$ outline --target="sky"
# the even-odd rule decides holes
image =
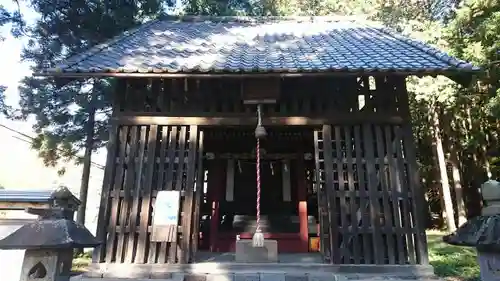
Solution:
[[[18,84],[23,77],[31,75],[30,63],[21,61],[21,53],[23,48],[27,43],[27,38],[14,38],[10,33],[10,25],[4,25],[0,29],[0,33],[7,39],[0,43],[0,62],[2,62],[2,70],[0,74],[0,85],[7,86],[5,94],[7,104],[13,106],[17,106],[19,101]],[[31,118],[26,121],[15,121],[9,120],[0,115],[0,125],[4,125],[21,132],[29,136],[35,135],[32,129],[33,121]],[[28,25],[34,23],[38,17],[38,14],[24,3],[20,0],[21,8],[21,12]],[[105,153],[101,150],[93,156],[93,162],[105,165]],[[17,5],[14,4],[14,1],[3,1],[2,5],[11,11],[17,9]]]
[[[0,176],[1,184],[8,189],[50,189],[60,184],[68,186],[77,197],[79,193],[82,166],[68,166],[65,174],[61,176],[57,174],[57,169],[44,167],[43,162],[38,157],[36,151],[30,150],[29,139],[22,135],[36,136],[32,129],[33,120],[21,121],[11,121],[0,115]],[[2,70],[0,74],[0,85],[7,86],[6,94],[6,104],[17,107],[19,101],[18,84],[23,77],[31,75],[30,63],[21,61],[21,53],[27,42],[27,38],[14,38],[10,33],[10,26],[6,25],[0,28],[0,34],[7,39],[0,43],[0,61],[2,65]],[[92,166],[89,187],[89,192],[86,221],[86,225],[91,231],[95,230],[96,221],[103,176],[103,170]],[[25,6],[21,6],[21,11],[28,25],[35,22],[38,16],[33,10]],[[101,165],[105,165],[105,149],[93,154],[93,162]],[[17,6],[13,5],[13,1],[8,0],[1,3],[9,10],[17,9]]]
[[[18,99],[17,86],[19,82],[23,77],[32,74],[29,68],[30,64],[21,62],[21,57],[20,57],[22,49],[27,43],[27,38],[14,38],[10,33],[10,24],[0,27],[0,33],[7,39],[0,43],[1,50],[0,55],[0,60],[5,67],[0,76],[0,85],[4,85],[8,87],[6,94],[7,102],[12,105],[17,105]],[[34,23],[38,17],[37,13],[32,8],[28,7],[20,0],[21,8],[21,12],[28,25],[29,24]],[[18,8],[13,1],[6,1],[2,5],[8,10],[13,11]]]

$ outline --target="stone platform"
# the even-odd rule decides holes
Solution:
[[[412,280],[417,281],[442,281],[442,279],[431,277],[399,276],[382,274],[345,274],[341,275],[316,273],[291,274],[282,272],[275,272],[261,273],[258,272],[254,273],[237,273],[194,275],[186,274],[172,274],[171,278],[161,279],[150,279],[128,278],[92,278],[81,276],[72,277],[71,281],[141,281],[352,281],[408,281]]]
[[[110,281],[119,278],[142,280],[153,279],[183,281],[309,281],[362,280],[435,280],[432,266],[388,265],[340,265],[305,263],[234,263],[207,262],[203,263],[180,265],[156,264],[108,264],[92,265],[84,277],[103,278]]]
[[[95,281],[104,280],[108,281],[127,280],[138,280],[191,281],[320,281],[355,280],[363,281],[376,280],[390,280],[394,281],[411,280],[440,280],[434,278],[433,268],[429,265],[335,265],[322,263],[322,256],[318,253],[288,254],[278,254],[278,263],[236,263],[235,253],[220,253],[198,252],[196,256],[196,263],[190,264],[91,264],[86,274],[82,277],[75,277],[75,281],[79,280],[86,281]]]

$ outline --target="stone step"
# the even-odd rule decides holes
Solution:
[[[131,278],[93,278],[81,276],[73,277],[71,281],[151,281],[351,281],[349,280],[358,281],[411,281],[441,281],[441,279],[432,277],[399,276],[388,274],[344,274],[322,273],[299,273],[273,272],[233,273],[229,272],[227,273],[205,274],[195,274],[173,273],[169,279],[157,279],[153,278],[149,279]]]
[[[443,279],[433,276],[421,276],[394,274],[345,274],[342,276],[346,279],[343,280],[362,281],[380,281],[384,280],[389,281],[407,281],[411,280],[422,281],[443,281]]]
[[[98,278],[86,277],[83,275],[73,276],[75,277],[70,278],[70,281],[184,281],[186,280],[185,275],[186,274],[180,273],[174,273],[170,278],[166,279],[153,279],[147,278],[149,279],[139,278]]]

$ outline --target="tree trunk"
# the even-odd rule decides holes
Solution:
[[[487,150],[486,145],[482,145],[480,150],[480,154],[483,161],[486,174],[488,180],[492,178],[492,173],[491,168],[487,155],[486,156]]]
[[[443,146],[440,130],[441,126],[440,126],[438,110],[433,106],[431,114],[432,118],[433,130],[433,134],[436,146],[436,153],[439,170],[440,174],[441,184],[441,190],[443,198],[446,215],[446,220],[448,231],[452,231],[456,230],[453,206],[450,189],[448,176],[447,173],[446,164]]]
[[[91,166],[91,159],[94,141],[95,110],[95,104],[93,95],[91,95],[89,104],[88,113],[88,119],[86,125],[86,135],[85,152],[83,162],[83,167],[81,183],[80,194],[79,198],[81,202],[77,214],[77,222],[85,225],[85,219],[87,203],[88,191],[90,174]]]
[[[449,155],[448,162],[451,166],[451,172],[455,203],[455,208],[456,214],[455,218],[457,223],[457,227],[461,226],[467,219],[464,198],[464,194],[461,170],[461,164],[459,155],[458,141],[460,137],[456,129],[460,129],[456,122],[456,116],[450,111],[448,115],[442,112],[443,120],[443,127],[445,139],[443,142],[449,148]]]
[[[457,147],[456,145],[452,145],[450,152],[450,162],[452,166],[452,176],[455,194],[456,207],[457,211],[458,227],[467,221],[465,205],[463,198],[463,189],[461,180],[460,169]]]

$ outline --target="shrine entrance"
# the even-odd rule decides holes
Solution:
[[[319,251],[315,244],[318,231],[318,208],[314,180],[314,141],[312,128],[301,128],[267,127],[268,137],[261,141],[261,198],[260,202],[261,218],[261,229],[266,239],[277,240],[279,253],[303,253]],[[204,130],[207,174],[203,200],[200,215],[200,232],[199,251],[234,252],[236,239],[251,239],[256,230],[256,159],[254,127],[237,127],[239,128],[210,129]]]

